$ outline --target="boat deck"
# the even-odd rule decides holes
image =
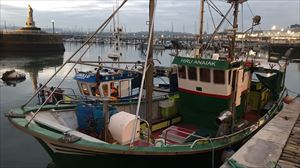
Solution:
[[[285,106],[282,111],[277,114],[272,120],[259,131],[246,143],[225,163],[220,168],[227,168],[236,166],[245,167],[285,167],[283,168],[292,167],[300,168],[300,97],[297,97],[293,102]]]

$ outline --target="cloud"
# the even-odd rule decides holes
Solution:
[[[92,29],[98,26],[99,22],[104,21],[112,12],[113,6],[117,2],[114,0],[82,0],[78,1],[64,0],[1,0],[1,25],[5,19],[7,23],[23,25],[25,21],[27,13],[27,5],[30,4],[34,10],[34,17],[37,25],[43,27],[47,27],[53,18],[56,22],[58,27],[66,28],[67,27],[81,27],[84,29]],[[261,27],[264,29],[270,29],[272,25],[277,25],[280,27],[285,27],[300,22],[300,0],[287,0],[283,1],[277,0],[249,0],[243,7],[243,11],[245,28],[252,23],[252,14],[262,16],[262,23]],[[171,30],[171,25],[173,25],[175,31],[180,31],[197,32],[197,27],[199,20],[200,0],[158,0],[156,14],[156,29],[161,30]],[[129,0],[120,11],[120,20],[121,24],[126,26],[128,30],[134,31],[147,30],[147,25],[145,24],[148,19],[148,14],[149,0]],[[205,29],[213,30],[213,21],[210,16],[210,12],[206,4],[205,11]],[[212,0],[224,14],[229,7],[225,0]],[[211,12],[214,17],[214,22],[219,22],[221,18],[216,12]],[[242,23],[240,20],[240,28]],[[120,4],[123,1],[119,0]],[[229,16],[232,20],[232,15]],[[240,14],[242,10],[240,7]]]
[[[8,6],[18,8],[27,8],[28,4],[37,11],[44,11],[53,12],[64,11],[68,12],[69,11],[77,11],[96,10],[101,10],[112,6],[110,2],[106,1],[99,3],[99,1],[80,1],[60,0],[41,0],[29,1],[18,0],[20,1],[12,0],[2,0],[1,4],[4,6]]]

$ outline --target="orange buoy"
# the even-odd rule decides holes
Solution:
[[[245,65],[245,66],[249,67],[249,68],[253,66],[253,62],[250,60],[246,60]]]
[[[290,96],[286,96],[284,99],[284,103],[288,104],[292,102],[294,99],[294,98]]]

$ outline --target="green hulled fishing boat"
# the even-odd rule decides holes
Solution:
[[[237,13],[239,5],[245,1],[235,0],[228,0],[231,6],[224,18],[228,16],[229,11],[234,10],[233,36],[230,42],[231,46],[225,58],[219,53],[209,56],[202,52],[196,57],[175,57],[173,63],[177,70],[178,78],[178,94],[169,96],[168,100],[164,100],[158,103],[152,104],[152,74],[153,62],[151,45],[153,36],[153,7],[155,3],[150,0],[150,28],[148,52],[141,84],[142,89],[145,83],[147,95],[145,100],[147,108],[146,119],[141,115],[139,109],[142,99],[141,92],[135,109],[124,111],[119,111],[114,107],[109,105],[109,100],[102,99],[103,104],[96,100],[87,99],[73,101],[69,103],[62,101],[54,105],[27,106],[28,102],[24,106],[14,109],[7,113],[8,120],[17,128],[31,135],[38,140],[47,151],[57,167],[97,167],[158,166],[162,164],[172,166],[187,166],[191,164],[205,167],[218,165],[221,156],[229,148],[233,149],[243,143],[272,118],[283,106],[283,99],[286,95],[284,84],[285,72],[287,61],[276,61],[266,67],[259,66],[254,62],[236,58],[234,37],[237,30]],[[119,10],[124,4],[125,0],[113,14]],[[87,44],[91,38],[83,45]]]

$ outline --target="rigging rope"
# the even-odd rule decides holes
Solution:
[[[128,0],[124,0],[120,6],[116,9],[104,23],[100,25],[92,35],[76,50],[63,64],[48,80],[44,85],[37,90],[36,91],[21,107],[22,108],[24,108],[28,103],[32,101],[35,96],[40,92],[42,88],[46,86],[54,77],[57,73],[61,71],[65,66],[85,45],[89,44],[91,40],[100,30],[101,33],[114,16]]]
[[[67,73],[63,79],[61,81],[48,96],[48,97],[40,106],[36,111],[32,117],[27,123],[25,126],[26,127],[28,126],[38,113],[44,106],[52,96],[55,92],[60,86],[64,81],[66,78],[74,68],[81,60],[82,57],[84,56],[91,46],[92,45],[88,45],[88,46],[81,56],[79,57],[77,61],[71,68]],[[41,87],[42,89],[45,87]]]
[[[209,0],[210,2],[212,4],[209,4],[209,2],[207,2],[209,6],[210,5],[221,17],[225,18],[226,21],[230,24],[231,24],[232,27],[233,25],[222,12],[223,11],[219,10],[219,8],[211,1],[213,0]]]
[[[215,30],[216,28],[216,26],[215,21],[213,17],[210,5],[208,5],[209,12],[211,17],[214,28]]]

